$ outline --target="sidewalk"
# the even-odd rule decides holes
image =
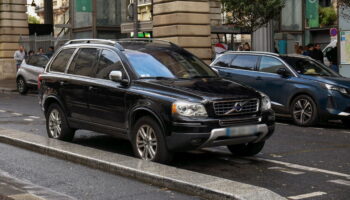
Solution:
[[[7,79],[5,80],[0,80],[0,93],[4,93],[15,92],[17,90],[16,85],[16,80],[14,79]]]

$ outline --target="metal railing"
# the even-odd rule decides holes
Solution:
[[[39,48],[44,48],[42,49],[46,52],[49,48],[51,46],[52,46],[56,49],[57,49],[63,45],[68,41],[70,40],[69,35],[62,36],[56,37],[52,35],[43,35],[39,36],[35,35],[32,35],[28,36],[20,36],[19,40],[19,44],[24,46],[27,51],[33,50],[33,51],[37,52]]]

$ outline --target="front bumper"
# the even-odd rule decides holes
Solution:
[[[327,98],[328,99],[324,102],[325,103],[321,102],[321,107],[319,111],[321,120],[324,121],[335,119],[336,120],[337,119],[350,118],[350,96],[345,96],[336,91],[331,91]]]
[[[189,122],[175,123],[172,129],[173,130],[170,135],[166,136],[167,148],[172,151],[185,151],[198,149],[206,147],[220,146],[240,144],[251,143],[255,143],[267,140],[273,133],[275,128],[275,119],[273,111],[269,111],[260,116],[258,121],[254,122],[235,123],[235,120],[230,126],[224,126],[219,122],[223,120],[210,119],[204,122],[200,123]]]

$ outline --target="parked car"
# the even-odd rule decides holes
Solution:
[[[341,76],[327,67],[308,57],[295,55],[281,55],[264,52],[228,52],[215,60],[211,65],[223,77],[252,87],[267,94],[271,99],[273,109],[280,114],[290,114],[296,124],[302,126],[310,126],[318,122],[333,119],[341,119],[347,127],[350,122],[350,79]]]
[[[331,64],[326,55],[327,53],[328,52],[333,49],[333,48],[337,46],[337,40],[334,40],[330,42],[322,51],[322,52],[324,55],[324,63],[326,66],[330,66]]]
[[[30,88],[37,88],[37,85],[38,75],[43,72],[45,67],[49,60],[48,56],[42,55],[33,55],[23,61],[18,70],[17,73],[16,77],[17,89],[20,94],[26,94]]]
[[[222,79],[209,66],[187,51],[171,43],[155,40],[126,40],[115,42],[107,40],[73,40],[64,45],[51,59],[44,72],[39,76],[41,105],[45,113],[48,137],[68,141],[72,140],[77,129],[85,129],[108,134],[131,141],[136,156],[145,160],[160,162],[168,162],[173,152],[191,150],[206,147],[226,145],[234,153],[240,155],[254,155],[261,151],[265,142],[274,131],[274,113],[271,109],[270,100],[266,95],[229,80]]]

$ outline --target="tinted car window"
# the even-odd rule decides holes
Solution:
[[[261,59],[260,64],[259,71],[264,72],[273,73],[277,73],[277,71],[281,68],[285,68],[284,64],[276,58],[263,56]]]
[[[52,63],[50,69],[50,71],[59,72],[64,72],[66,68],[68,62],[73,53],[74,53],[75,49],[64,49],[57,55],[55,59]]]
[[[231,65],[232,69],[233,68],[248,70],[254,70],[255,67],[257,63],[258,57],[259,56],[247,55],[237,55],[237,56],[233,61]]]
[[[230,64],[234,56],[235,55],[222,55],[222,56],[218,58],[216,62],[213,64],[214,66],[225,67],[230,67]]]
[[[96,78],[105,79],[109,79],[109,75],[111,71],[122,71],[123,75],[123,78],[127,78],[126,75],[125,71],[123,67],[122,62],[118,55],[116,53],[109,50],[103,50],[100,57],[97,67],[96,73],[95,76]]]
[[[34,55],[32,56],[27,60],[27,64],[38,67],[45,67],[45,66],[49,60],[46,56],[38,55]]]
[[[95,48],[83,48],[82,50],[81,48],[74,58],[69,68],[68,73],[77,75],[86,76],[92,76],[93,68],[97,60],[98,56],[99,50]]]

